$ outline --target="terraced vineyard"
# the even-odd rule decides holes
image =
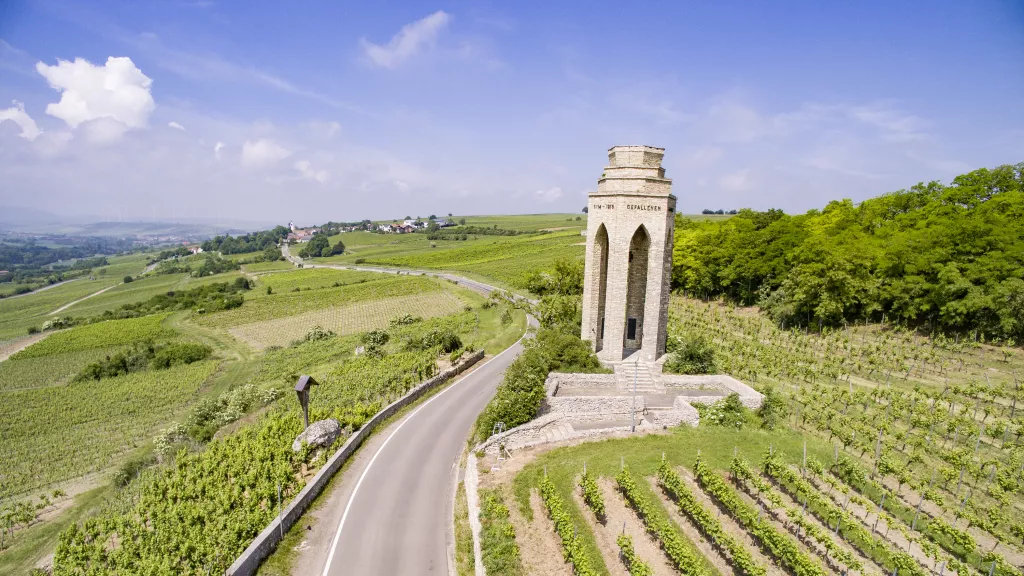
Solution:
[[[669,332],[675,336],[700,335],[713,344],[719,371],[731,373],[763,390],[774,389],[776,409],[786,414],[773,430],[761,429],[762,417],[749,413],[741,430],[708,424],[653,436],[610,440],[557,449],[537,456],[512,477],[485,478],[485,488],[511,481],[525,523],[514,526],[517,534],[535,529],[529,494],[539,492],[547,503],[558,497],[551,519],[572,527],[570,539],[560,529],[556,537],[577,573],[599,574],[706,573],[822,575],[827,574],[1021,576],[1024,572],[1024,442],[1024,415],[1018,405],[1024,357],[1019,348],[992,345],[977,338],[933,338],[892,327],[854,326],[819,333],[781,329],[753,312],[673,296]],[[609,529],[622,536],[617,545],[608,545]],[[619,524],[606,526],[610,515]]]
[[[0,445],[0,459],[3,463],[3,481],[0,487],[0,497],[17,494],[107,468],[112,458],[137,446],[148,438],[155,425],[163,422],[168,411],[191,399],[218,366],[215,360],[159,371],[134,373],[91,384],[56,386],[41,389],[3,392],[0,404],[0,434],[5,439]]]

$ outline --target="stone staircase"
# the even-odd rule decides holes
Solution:
[[[562,422],[554,426],[549,426],[544,432],[544,442],[556,442],[571,437],[575,431],[572,425],[566,422]]]
[[[637,394],[641,395],[650,394],[661,394],[665,392],[656,380],[648,367],[645,363],[622,362],[614,365],[614,370],[616,378],[616,383],[619,390],[625,393],[632,393],[634,388],[634,381]]]

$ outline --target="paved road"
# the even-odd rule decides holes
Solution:
[[[448,575],[448,549],[455,466],[464,446],[467,435],[477,416],[491,398],[504,371],[521,350],[521,344],[517,343],[421,406],[398,425],[373,455],[346,503],[339,525],[329,527],[334,533],[328,557],[322,572],[323,576],[363,575]]]
[[[330,500],[329,505],[344,506],[327,515],[340,518],[334,522],[317,525],[316,530],[331,531],[325,562],[320,570],[323,576],[366,575],[399,576],[449,573],[448,550],[457,461],[465,445],[467,436],[478,415],[492,397],[504,371],[522,350],[522,344],[518,342],[423,404],[387,431],[388,436],[379,444],[369,446],[368,463],[352,465],[348,474],[360,474],[347,498]],[[450,274],[428,271],[308,264],[290,255],[286,245],[281,252],[290,260],[311,267],[347,268],[387,273],[426,274],[452,280],[466,287],[485,294],[497,288],[479,282]]]

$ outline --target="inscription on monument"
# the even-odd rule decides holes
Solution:
[[[630,210],[649,211],[660,211],[662,210],[661,206],[653,205],[626,204],[626,209]]]

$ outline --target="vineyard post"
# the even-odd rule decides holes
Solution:
[[[806,462],[807,458],[807,446],[806,439],[804,439],[803,446],[802,466],[803,476],[806,477],[806,472],[807,466]]]
[[[976,456],[977,455],[980,444],[985,429],[985,425],[984,422],[981,426],[974,450],[974,455]]]
[[[919,503],[916,508],[915,515],[912,522],[911,531],[916,530],[916,525],[923,502],[924,498],[923,493],[920,498]]]
[[[880,429],[878,435],[876,442],[875,453],[874,473],[877,473],[878,467],[878,462],[880,458],[881,443],[882,437],[882,432]]]
[[[962,484],[962,483],[965,467],[961,467],[959,477],[957,488],[955,493],[958,495],[960,491]],[[966,497],[965,500],[966,502]]]
[[[281,540],[283,540],[283,523],[281,519],[282,513],[282,502],[281,485],[278,481],[277,488],[277,495],[279,512],[278,517],[279,522],[280,536]]]
[[[1019,384],[1017,379],[1016,370],[1013,373],[1015,387],[1014,390],[1014,395],[1012,404],[1011,409],[1010,419],[1012,420],[1014,418],[1015,410],[1015,406],[1019,389]]]

